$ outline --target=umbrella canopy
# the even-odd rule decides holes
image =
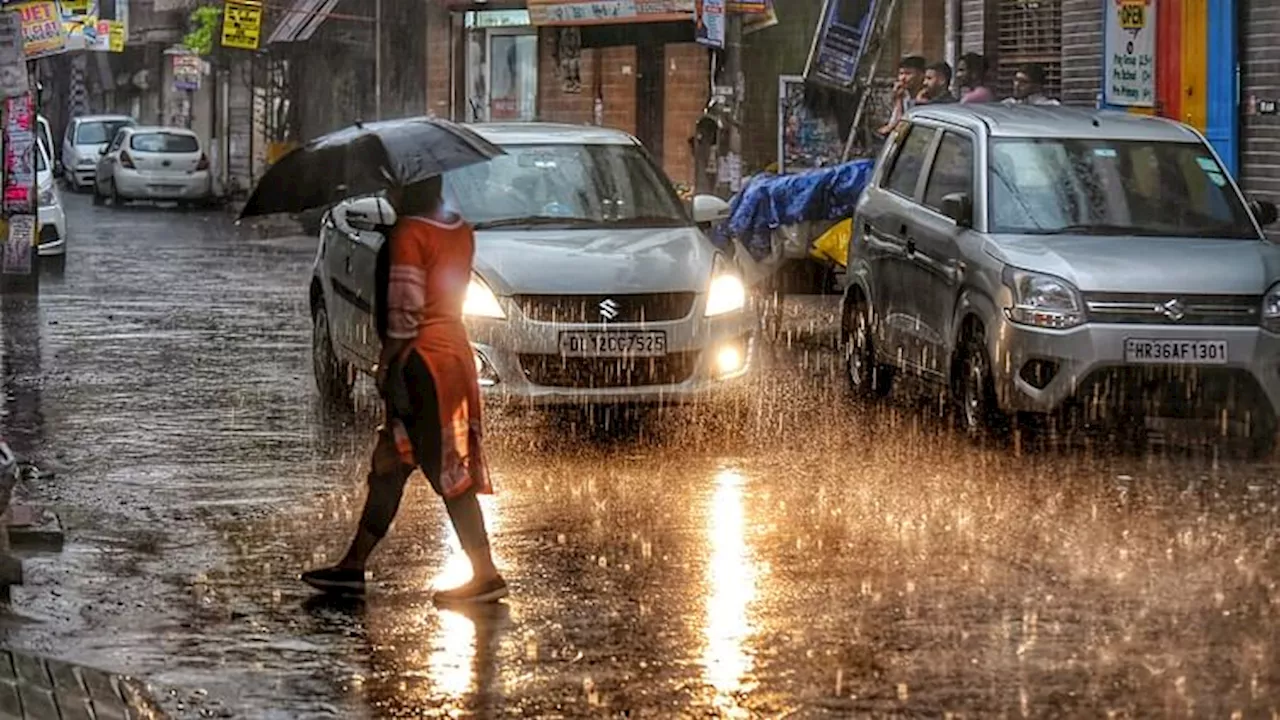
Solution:
[[[241,218],[280,213],[296,213],[327,206],[351,197],[375,193],[396,186],[409,185],[452,170],[486,161],[505,153],[472,130],[456,123],[432,118],[420,117],[357,125],[320,137],[289,153],[268,169],[241,212]]]

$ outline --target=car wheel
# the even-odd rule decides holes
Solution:
[[[986,348],[985,335],[981,328],[975,328],[967,333],[959,349],[959,356],[953,383],[953,392],[957,408],[957,418],[960,430],[974,440],[999,440],[1007,437],[1007,419],[999,409],[990,359]]]
[[[886,397],[892,389],[892,370],[877,362],[873,342],[870,306],[866,301],[858,300],[850,304],[843,327],[843,343],[846,365],[846,373],[850,389],[857,399],[876,399]]]
[[[313,317],[313,373],[318,391],[326,404],[336,407],[347,407],[352,403],[353,381],[353,373],[350,367],[339,359],[334,350],[330,332],[329,320],[326,309],[322,305],[315,310]]]

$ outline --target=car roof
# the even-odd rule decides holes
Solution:
[[[952,104],[918,107],[908,116],[914,119],[929,119],[965,126],[980,131],[984,128],[990,137],[1021,138],[1106,138],[1116,140],[1178,142],[1198,142],[1199,138],[1194,131],[1179,123],[1162,118],[1119,111],[1078,107],[1039,105],[1008,105],[993,103],[989,104]]]
[[[194,137],[196,136],[196,132],[186,128],[173,128],[162,126],[134,126],[131,128],[123,128],[131,135],[141,135],[148,132],[164,132],[170,135],[188,135]]]
[[[131,121],[135,120],[131,116],[123,115],[87,115],[74,118],[77,123],[91,122],[112,121]]]
[[[588,125],[536,122],[523,122],[519,123],[480,123],[468,125],[484,138],[497,145],[575,144],[582,145],[639,145],[638,141],[631,135],[621,130]]]

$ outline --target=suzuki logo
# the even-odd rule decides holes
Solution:
[[[620,305],[612,299],[606,299],[598,305],[601,317],[606,321],[611,321],[618,317],[620,313]]]
[[[1157,307],[1157,311],[1161,313],[1170,320],[1176,322],[1180,321],[1186,316],[1185,307],[1179,299],[1173,299]]]

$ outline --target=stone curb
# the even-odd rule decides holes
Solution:
[[[168,717],[159,707],[144,683],[130,677],[19,652],[0,650],[0,719],[39,720],[160,720]]]

